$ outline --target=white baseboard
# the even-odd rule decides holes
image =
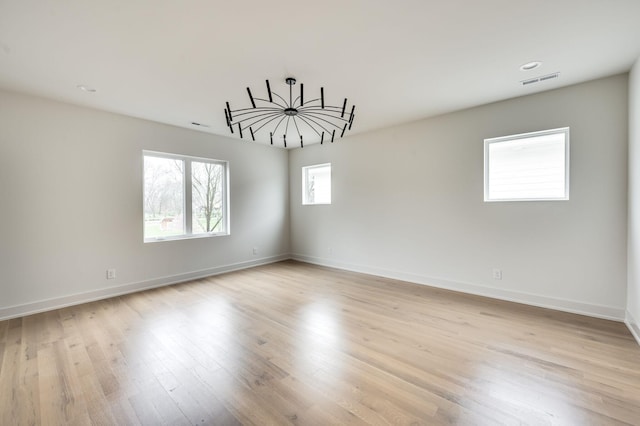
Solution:
[[[625,309],[608,306],[592,304],[526,293],[493,288],[470,283],[457,282],[368,266],[351,264],[329,259],[297,254],[292,254],[291,258],[299,261],[351,271],[363,273],[435,287],[503,300],[578,314],[622,322],[625,318]]]
[[[13,306],[0,308],[0,320],[4,320],[89,302],[206,277],[281,261],[289,259],[356,272],[369,274],[424,285],[525,304],[601,318],[625,322],[636,340],[640,343],[640,325],[625,309],[549,297],[482,286],[476,284],[456,282],[385,269],[353,264],[299,254],[274,256],[175,275],[158,278],[80,293]]]
[[[5,320],[70,306],[94,301],[150,289],[188,281],[229,272],[290,259],[290,255],[284,254],[248,261],[240,262],[192,272],[163,277],[106,288],[49,299],[13,306],[0,308],[0,320]]]
[[[640,323],[633,317],[631,313],[627,310],[626,313],[625,323],[638,344],[640,345]]]

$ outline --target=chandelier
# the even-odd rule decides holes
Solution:
[[[241,139],[247,134],[254,142],[259,132],[265,135],[268,131],[271,145],[281,137],[285,148],[288,141],[304,147],[305,135],[311,135],[306,142],[334,142],[336,136],[343,137],[346,131],[351,129],[354,118],[355,104],[348,113],[346,97],[342,106],[334,106],[325,104],[324,88],[320,87],[320,97],[305,101],[304,94],[304,85],[300,84],[299,95],[294,98],[293,87],[296,83],[296,78],[289,77],[284,80],[289,87],[289,96],[288,100],[271,90],[269,80],[266,80],[268,99],[255,97],[248,86],[247,91],[252,107],[233,110],[226,101],[225,115],[226,123],[232,134],[238,133]]]

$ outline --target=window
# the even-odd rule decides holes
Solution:
[[[562,128],[537,132],[488,139],[484,140],[484,201],[569,200],[569,128]]]
[[[304,205],[323,204],[331,204],[331,164],[329,163],[310,166],[302,167],[302,199]]]
[[[144,242],[228,234],[227,191],[227,162],[221,161],[170,154],[144,151],[144,158],[144,207]]]

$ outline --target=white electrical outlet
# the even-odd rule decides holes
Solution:
[[[114,269],[107,269],[106,274],[106,279],[110,280],[116,278],[116,270]]]
[[[327,252],[328,250],[328,254],[332,254],[333,252],[333,251],[332,247],[328,247]]]
[[[253,255],[257,255],[258,253],[258,249],[257,247],[253,247]]]
[[[500,269],[494,268],[493,271],[493,279],[497,280],[501,280],[502,278],[502,270]]]

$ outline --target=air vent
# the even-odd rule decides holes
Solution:
[[[537,77],[530,79],[520,81],[522,85],[525,86],[549,80],[558,78],[559,76],[559,72],[558,72],[546,75]]]
[[[540,81],[543,81],[558,78],[559,74],[557,73],[553,73],[555,74],[552,74],[540,77]]]
[[[210,127],[209,125],[196,122],[191,122],[191,124],[195,126],[206,127]]]

